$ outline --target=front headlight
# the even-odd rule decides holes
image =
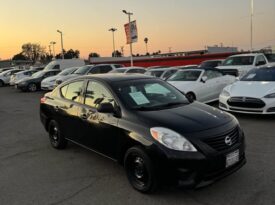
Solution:
[[[270,93],[272,94],[269,94],[263,97],[266,98],[275,98],[275,93]]]
[[[228,91],[224,90],[223,90],[221,94],[221,96],[230,97],[230,93]]]
[[[18,83],[21,85],[26,85],[28,83],[25,81]]]
[[[169,148],[174,150],[192,152],[196,152],[197,150],[188,140],[179,134],[169,129],[161,127],[154,127],[150,129],[151,134],[153,138],[165,146]]]

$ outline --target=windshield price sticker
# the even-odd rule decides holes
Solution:
[[[133,100],[134,100],[137,105],[141,105],[145,104],[150,103],[148,99],[146,98],[142,92],[132,92],[134,93],[129,93],[129,94]]]

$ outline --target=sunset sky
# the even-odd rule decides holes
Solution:
[[[123,25],[128,21],[127,16],[122,13],[122,9],[133,12],[133,20],[137,21],[139,41],[133,45],[133,52],[143,54],[145,50],[144,38],[149,37],[148,48],[150,53],[160,50],[165,54],[170,46],[173,52],[202,49],[207,45],[222,44],[229,46],[237,46],[241,49],[248,49],[250,45],[250,0],[0,0],[0,59],[9,59],[15,54],[21,52],[21,45],[28,42],[40,44],[48,48],[49,41],[56,41],[56,53],[60,51],[60,35],[55,31],[58,29],[64,32],[64,49],[79,49],[81,58],[86,58],[90,52],[96,52],[103,56],[110,56],[112,52],[112,36],[108,29],[115,26],[118,30],[115,34],[116,48],[119,49],[124,46],[125,55],[129,55],[129,48],[127,44]],[[275,45],[275,0],[254,0],[255,13],[254,22],[254,49]]]

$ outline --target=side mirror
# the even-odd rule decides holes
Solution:
[[[110,103],[103,103],[99,104],[99,105],[97,109],[98,112],[103,113],[114,113],[114,108],[112,104]]]
[[[201,80],[204,84],[207,80],[207,76],[203,76],[201,79]]]

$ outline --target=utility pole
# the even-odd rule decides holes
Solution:
[[[251,6],[250,4],[251,8],[251,20],[250,24],[251,22],[250,29],[250,49],[252,53],[253,49],[253,24],[254,10],[254,0],[251,0]]]

